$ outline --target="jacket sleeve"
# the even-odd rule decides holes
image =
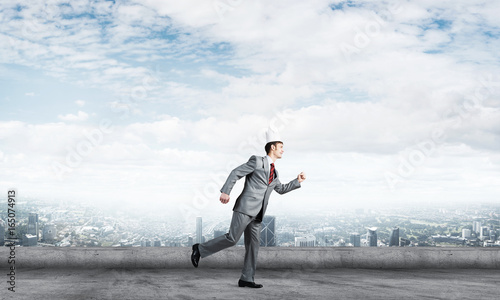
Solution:
[[[280,194],[284,194],[288,192],[296,189],[301,187],[301,186],[297,178],[295,178],[295,179],[286,184],[280,184],[282,183],[278,180],[280,179],[275,179],[278,181],[274,188],[275,191]]]
[[[221,193],[224,193],[229,195],[231,191],[237,180],[238,180],[247,175],[251,173],[255,170],[256,166],[257,159],[255,155],[251,156],[247,163],[241,165],[235,168],[229,175],[226,181],[221,190]]]

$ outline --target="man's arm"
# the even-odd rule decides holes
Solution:
[[[247,163],[241,165],[233,170],[229,175],[226,181],[221,190],[220,201],[224,204],[228,203],[230,198],[229,195],[237,180],[238,180],[247,175],[251,173],[255,170],[256,166],[257,157],[255,155],[251,156]]]
[[[283,194],[293,190],[301,187],[300,183],[304,181],[306,179],[305,174],[306,173],[301,172],[297,177],[297,178],[291,181],[287,184],[281,184],[281,183],[278,178],[277,181],[278,181],[275,187],[274,186],[274,190],[280,194]]]

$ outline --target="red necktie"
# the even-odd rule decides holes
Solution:
[[[269,184],[273,181],[274,175],[274,163],[271,163],[271,166],[269,178]]]

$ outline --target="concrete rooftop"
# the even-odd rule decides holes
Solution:
[[[500,271],[490,269],[457,269],[382,270],[364,269],[317,269],[311,270],[269,269],[257,270],[256,282],[264,285],[263,289],[238,288],[237,282],[241,271],[234,269],[193,269],[23,269],[18,271],[16,279],[16,294],[7,291],[3,279],[1,295],[1,299],[47,299],[51,300],[64,299],[240,299],[462,299],[500,299]]]
[[[0,268],[3,278],[0,282],[0,299],[41,299],[45,300],[70,299],[256,299],[451,299],[500,299],[500,252],[498,248],[379,248],[375,247],[355,248],[260,248],[256,282],[265,285],[262,289],[239,288],[237,284],[243,262],[244,248],[240,247],[229,248],[206,258],[201,259],[199,268],[194,268],[190,261],[191,248],[148,247],[130,248],[69,248],[47,247],[0,247]],[[8,257],[15,252],[16,293],[8,292]]]

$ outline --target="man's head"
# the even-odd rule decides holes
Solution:
[[[284,151],[283,148],[283,142],[279,141],[273,141],[275,142],[270,142],[265,145],[265,150],[267,154],[268,155],[272,158],[279,159],[281,158]]]

